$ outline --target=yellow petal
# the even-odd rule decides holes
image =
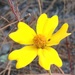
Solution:
[[[56,45],[60,43],[61,40],[70,35],[71,35],[71,33],[67,33],[68,28],[68,24],[66,23],[64,24],[63,24],[61,28],[54,34],[52,36],[50,40],[47,45],[48,46]]]
[[[31,28],[25,23],[23,22],[19,22],[18,25],[18,29],[16,31],[9,34],[9,37],[16,42],[22,44],[32,44],[33,42],[33,40],[32,40],[35,35],[36,35],[35,31]]]
[[[50,47],[46,47],[45,49],[40,49],[38,50],[39,62],[40,66],[44,68],[45,70],[49,70],[51,65],[53,64],[59,67],[63,66],[62,65],[62,61],[59,56],[57,52],[56,53],[56,49],[55,51],[54,49]]]
[[[8,55],[8,59],[11,60],[17,60],[18,58],[19,56],[20,58],[20,53],[19,55],[20,51],[19,50],[15,50],[13,51]]]
[[[42,13],[38,19],[36,29],[37,34],[42,34],[43,32],[44,25],[46,25],[46,23],[47,19],[48,19],[46,14],[44,12],[43,15]]]
[[[50,18],[48,18],[47,22],[45,24],[43,29],[43,33],[42,34],[46,36],[48,38],[50,38],[54,31],[58,25],[58,17],[59,16],[55,15]]]
[[[18,50],[16,50],[14,51],[9,54],[9,59],[12,60],[17,60],[16,68],[18,69],[26,66],[32,62],[37,55],[37,49],[35,47],[31,46],[26,46]]]

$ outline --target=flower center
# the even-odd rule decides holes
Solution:
[[[44,36],[40,34],[36,35],[33,39],[34,45],[38,48],[44,48],[46,45],[46,41],[47,43],[45,36]]]

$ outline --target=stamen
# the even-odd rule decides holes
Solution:
[[[33,39],[34,45],[38,48],[44,48],[46,45],[46,41],[47,43],[45,36],[44,36],[40,34],[36,35]]]

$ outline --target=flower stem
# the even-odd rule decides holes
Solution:
[[[52,75],[51,70],[47,71],[49,72],[49,75]]]
[[[10,6],[12,11],[14,14],[17,20],[20,21],[19,14],[18,16],[19,11],[16,11],[14,6],[12,2],[12,0],[8,0]]]

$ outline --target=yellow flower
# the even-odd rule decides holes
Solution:
[[[48,18],[46,14],[44,14],[46,13],[42,14],[39,18],[37,22],[36,28],[36,32],[30,27],[25,23],[23,22],[19,22],[18,25],[18,29],[16,31],[9,34],[9,37],[16,42],[20,44],[22,44],[26,45],[26,46],[18,50],[15,50],[10,53],[8,57],[9,60],[15,60],[17,61],[16,68],[18,69],[26,66],[32,62],[35,58],[37,56],[39,57],[39,61],[38,61],[40,66],[47,70],[49,70],[51,65],[54,64],[59,67],[63,66],[62,65],[62,61],[59,56],[56,50],[51,47],[51,46],[59,44],[60,41],[64,38],[70,35],[72,33],[67,33],[68,28],[68,24],[67,23],[63,24],[61,28],[55,33],[54,32],[54,31],[58,25],[58,16],[56,15],[52,16],[54,17]]]

